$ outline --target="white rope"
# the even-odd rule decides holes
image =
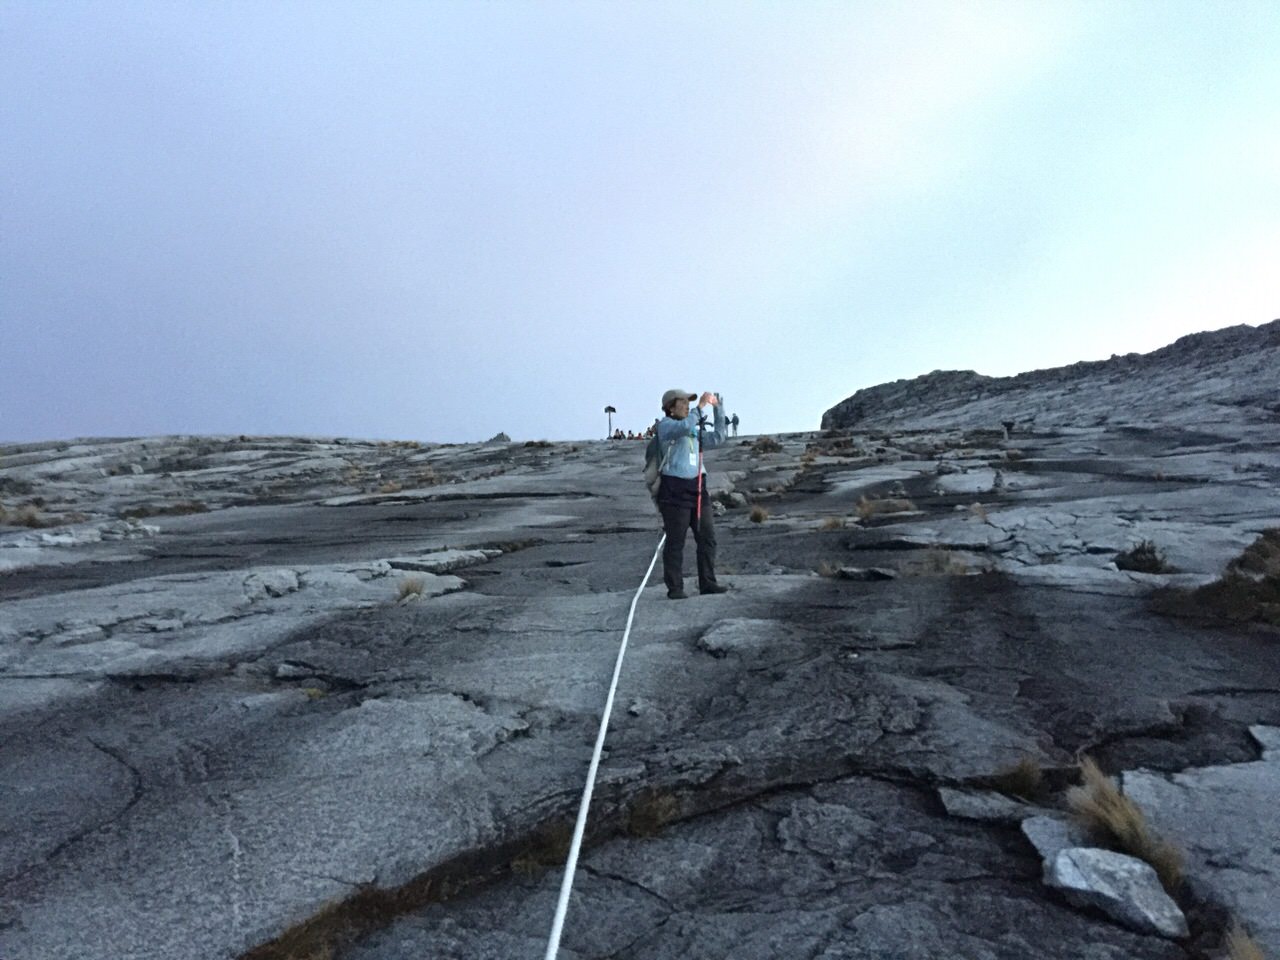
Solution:
[[[616,662],[589,769],[566,865],[555,916],[544,960],[555,960],[558,950],[580,848],[584,833],[588,809],[593,790],[619,678],[637,603],[652,573],[666,539],[665,532],[660,540],[645,576],[632,601]]]

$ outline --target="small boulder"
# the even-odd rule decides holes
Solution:
[[[949,815],[966,819],[997,823],[1016,824],[1031,816],[1033,809],[1028,805],[999,793],[990,791],[964,790],[942,787],[938,789],[939,797]]]
[[[279,569],[261,570],[247,576],[243,583],[244,594],[249,601],[253,602],[270,597],[280,597],[298,590],[300,586],[297,572],[291,569],[281,568]]]
[[[1066,899],[1077,906],[1097,908],[1120,923],[1140,933],[1152,933],[1172,939],[1189,936],[1186,920],[1179,908],[1163,889],[1153,868],[1148,864],[1133,857],[1107,850],[1075,847],[1061,850],[1047,867],[1045,881],[1050,886],[1061,891]]]
[[[1023,833],[1036,849],[1044,862],[1046,870],[1062,850],[1070,848],[1087,846],[1087,838],[1083,830],[1072,822],[1046,816],[1035,816],[1022,820],[1021,829]]]

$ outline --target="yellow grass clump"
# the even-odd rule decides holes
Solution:
[[[1106,776],[1092,759],[1085,757],[1081,763],[1082,785],[1071,788],[1067,796],[1068,804],[1080,823],[1098,840],[1120,851],[1141,859],[1153,867],[1166,891],[1173,895],[1180,888],[1183,878],[1183,857],[1180,850],[1152,833],[1140,808]]]
[[[897,498],[870,499],[865,496],[861,496],[857,504],[857,511],[860,518],[865,520],[878,515],[915,511],[916,507],[912,500]]]
[[[768,510],[762,506],[757,505],[752,508],[750,515],[751,522],[762,523],[770,516]]]
[[[425,589],[425,579],[421,577],[407,577],[400,581],[398,589],[398,595],[397,599],[402,602],[411,597],[420,597]]]
[[[1027,799],[1033,799],[1039,795],[1043,788],[1044,780],[1043,770],[1038,762],[1030,757],[1023,757],[1018,763],[1001,770],[987,779],[984,784],[1002,793]]]
[[[845,527],[845,521],[843,517],[828,517],[820,524],[820,529],[826,531],[841,529]]]

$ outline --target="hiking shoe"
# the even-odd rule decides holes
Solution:
[[[729,588],[727,586],[716,583],[717,584],[711,584],[700,589],[700,593],[704,595],[715,594],[721,594],[729,592]]]
[[[682,590],[669,590],[667,594],[668,598],[673,600],[686,599],[688,595]]]

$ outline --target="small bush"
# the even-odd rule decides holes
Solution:
[[[770,516],[768,510],[762,506],[757,505],[752,508],[750,515],[751,522],[762,523]]]
[[[972,515],[981,521],[985,523],[989,521],[989,515],[984,505],[979,502],[976,502],[970,505],[969,510]]]
[[[908,499],[897,498],[871,499],[861,496],[857,504],[857,511],[860,518],[865,520],[878,515],[915,511],[916,507],[913,502]]]
[[[1112,780],[1104,775],[1093,760],[1085,757],[1081,765],[1083,785],[1071,788],[1067,795],[1068,805],[1082,825],[1098,841],[1146,862],[1154,868],[1165,890],[1174,896],[1182,884],[1183,872],[1183,856],[1176,847],[1152,834],[1141,811],[1133,801],[1122,793]]]
[[[399,482],[393,480],[385,483],[379,487],[377,492],[385,494],[400,492],[402,488]]]
[[[1238,557],[1232,560],[1219,580],[1193,590],[1165,590],[1153,598],[1153,605],[1161,613],[1242,623],[1257,622],[1280,627],[1280,527],[1266,531]]]
[[[551,442],[544,440],[532,440],[524,443],[524,448],[548,448],[554,446]]]
[[[1241,555],[1230,562],[1227,568],[1227,572],[1255,578],[1280,578],[1280,527],[1263,532]]]
[[[761,436],[751,446],[752,451],[759,454],[769,454],[782,452],[783,446],[775,439],[769,436]]]
[[[1164,555],[1151,540],[1143,540],[1131,549],[1117,554],[1113,561],[1118,569],[1154,574],[1171,572],[1172,568],[1168,564]]]
[[[397,601],[402,602],[412,597],[421,597],[425,588],[425,579],[421,577],[407,577],[400,581],[398,588],[398,592]]]
[[[0,505],[0,524],[4,524],[39,529],[58,525],[61,521],[55,517],[44,515],[35,504],[26,504],[13,509],[6,509]]]
[[[820,530],[828,531],[842,529],[845,527],[845,519],[842,517],[829,517],[824,519],[820,526]]]
[[[817,566],[816,571],[821,577],[831,579],[835,578],[839,576],[839,568],[827,561],[822,559]]]

